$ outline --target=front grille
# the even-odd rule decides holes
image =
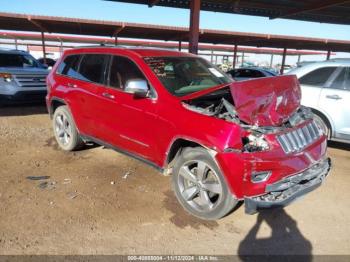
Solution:
[[[45,74],[42,74],[38,75],[15,75],[14,77],[18,85],[22,87],[46,87],[45,78],[46,80],[46,76]]]
[[[278,140],[285,153],[292,153],[297,152],[305,148],[314,142],[319,138],[322,136],[322,132],[315,123],[314,121],[313,121],[303,127],[296,130],[279,135],[277,137]]]

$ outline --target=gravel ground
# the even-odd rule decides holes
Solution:
[[[43,106],[0,107],[0,255],[29,254],[53,254],[57,255],[80,254],[192,254],[230,255],[235,254],[302,254],[306,255],[327,254],[350,255],[350,152],[350,147],[342,144],[333,144],[328,150],[334,164],[331,174],[324,185],[301,200],[282,210],[270,210],[254,215],[245,215],[243,206],[229,216],[218,221],[206,222],[187,215],[178,204],[170,188],[170,178],[162,176],[153,169],[135,160],[110,150],[95,146],[79,152],[67,153],[59,150],[51,132],[51,123]],[[27,176],[50,176],[42,181],[29,180]]]

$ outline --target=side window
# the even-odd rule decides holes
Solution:
[[[145,79],[144,75],[136,65],[136,64],[129,59],[124,57],[114,56],[113,56],[111,65],[110,70],[109,82],[109,86],[117,88],[124,89],[127,81],[131,79]]]
[[[79,72],[80,76],[78,77],[80,80],[93,82],[96,83],[104,84],[105,74],[109,56],[108,55],[100,54],[87,54],[85,55],[84,55],[81,61],[79,68]]]
[[[255,78],[265,77],[265,75],[261,72],[257,70],[252,70],[251,73],[252,71],[252,76]]]
[[[232,70],[227,72],[230,76],[235,77],[237,73],[237,71],[236,70]]]
[[[80,55],[70,55],[72,56],[67,56],[61,63],[58,67],[57,71],[55,71],[59,74],[66,75],[72,77],[76,77],[80,74],[77,73],[77,71],[79,63]]]
[[[319,68],[305,75],[299,79],[300,83],[305,85],[309,85],[322,87],[327,81],[332,74],[336,69],[336,67],[322,67],[324,68]]]
[[[243,77],[244,75],[244,70],[242,70],[238,69],[237,71],[236,69],[233,76],[236,77]]]
[[[252,70],[248,69],[240,69],[242,70],[238,70],[236,75],[234,76],[239,77],[244,77],[249,78],[254,77],[254,74]]]
[[[237,70],[234,75],[234,77],[241,77],[242,75],[242,70]]]
[[[345,90],[349,90],[350,92],[350,68],[343,68],[342,70],[333,82],[330,87],[331,88]]]

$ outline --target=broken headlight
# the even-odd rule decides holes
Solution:
[[[242,139],[243,145],[243,151],[248,152],[264,151],[269,150],[270,147],[269,144],[265,138],[263,134],[257,133],[250,133],[250,134]]]

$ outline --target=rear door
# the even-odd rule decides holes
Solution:
[[[97,133],[96,119],[98,119],[99,97],[99,93],[100,89],[105,83],[107,66],[110,56],[105,54],[83,54],[80,59],[79,66],[73,70],[67,71],[68,77],[65,84],[69,93],[70,106],[75,120],[79,130],[82,135],[86,135],[96,137]]]
[[[335,131],[334,136],[340,139],[350,139],[350,67],[342,67],[337,70],[336,74],[323,89],[322,87],[319,103],[319,107],[330,116],[334,126]]]
[[[100,136],[104,141],[128,152],[142,157],[151,161],[154,160],[157,141],[157,137],[154,132],[157,127],[157,118],[156,113],[157,100],[155,98],[135,98],[134,95],[124,92],[125,85],[128,80],[135,79],[143,79],[147,80],[142,72],[135,63],[128,58],[120,56],[113,56],[110,65],[110,71],[108,79],[108,85],[100,90],[100,105],[104,105],[98,111],[99,116]]]
[[[82,58],[80,63],[79,70],[79,80],[78,87],[80,90],[80,95],[75,99],[79,100],[80,108],[79,107],[80,115],[84,118],[84,122],[86,127],[86,134],[95,138],[100,138],[99,133],[101,132],[100,119],[100,110],[104,107],[100,103],[100,93],[105,84],[107,71],[110,55],[104,54],[85,54]]]
[[[79,131],[85,133],[88,125],[81,114],[81,102],[79,98],[81,95],[79,76],[78,70],[80,62],[82,55],[69,55],[64,58],[63,62],[60,63],[56,72],[56,80],[58,80],[54,82],[58,85],[54,88],[60,92],[64,93],[64,99],[66,103],[68,103],[69,107]]]

